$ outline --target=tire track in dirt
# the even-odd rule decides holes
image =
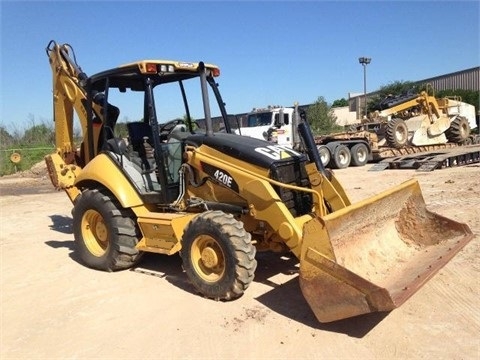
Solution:
[[[478,271],[469,267],[461,266],[448,266],[442,270],[441,274],[437,275],[435,281],[431,281],[431,285],[434,289],[434,294],[439,297],[442,302],[452,304],[452,315],[463,318],[462,325],[470,329],[464,329],[476,334],[480,333],[480,313],[478,310],[480,301],[472,302],[470,295],[475,296],[476,291],[474,287],[478,286],[476,278],[477,278]],[[465,294],[469,294],[468,298]]]

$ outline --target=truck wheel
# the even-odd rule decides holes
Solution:
[[[337,169],[341,169],[346,168],[350,165],[351,159],[351,155],[350,151],[348,147],[342,144],[335,147],[332,158],[330,163],[332,168]]]
[[[470,127],[468,121],[465,117],[459,116],[451,123],[449,128],[446,130],[445,134],[449,142],[460,143],[464,141],[469,137],[470,133]]]
[[[127,209],[122,208],[119,204],[108,195],[96,189],[85,191],[76,199],[72,213],[73,217],[73,228],[77,254],[82,262],[87,266],[96,269],[107,271],[114,271],[129,268],[139,261],[142,253],[135,248],[140,236],[140,232],[133,219],[133,214]]]
[[[398,118],[394,118],[388,122],[386,129],[385,137],[387,142],[390,147],[396,148],[400,148],[404,147],[407,143],[408,139],[408,128],[403,119]]]
[[[351,153],[351,165],[354,166],[364,166],[368,162],[368,158],[369,152],[367,145],[363,143],[358,143],[353,146],[350,151]]]
[[[255,259],[256,250],[251,241],[251,235],[245,231],[243,224],[235,219],[231,214],[227,214],[221,211],[207,211],[193,218],[183,234],[181,256],[184,270],[194,287],[204,296],[217,300],[230,300],[240,297],[252,282],[257,263]]]
[[[321,161],[325,168],[328,165],[331,159],[331,155],[330,151],[327,146],[323,145],[317,145],[317,149],[320,156]]]

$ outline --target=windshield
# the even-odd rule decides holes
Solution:
[[[271,125],[272,119],[272,114],[268,112],[264,113],[260,113],[252,114],[248,115],[247,122],[247,127],[249,127],[266,126]]]
[[[161,125],[176,121],[191,122],[193,130],[205,129],[205,115],[199,83],[199,77],[194,77],[189,79],[184,79],[181,83],[177,82],[173,82],[160,84],[154,87],[153,92],[157,121]],[[129,88],[124,89],[110,88],[108,97],[111,104],[118,105],[120,111],[119,122],[141,122],[148,117],[148,110],[145,106],[145,93],[142,91],[133,91]],[[208,86],[210,109],[214,131],[223,131],[225,128],[221,109],[211,86]],[[229,118],[229,122],[232,128],[239,128],[235,121]],[[184,101],[183,92],[187,101]]]

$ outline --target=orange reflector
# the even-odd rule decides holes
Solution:
[[[213,77],[217,77],[220,76],[220,69],[216,68],[214,68],[213,67],[212,72]]]
[[[156,73],[157,71],[157,65],[154,63],[147,63],[146,66],[146,72],[149,73]]]

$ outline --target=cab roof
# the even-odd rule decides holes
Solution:
[[[122,65],[118,67],[95,74],[89,77],[91,88],[98,91],[104,91],[107,85],[107,78],[109,87],[117,88],[121,91],[128,89],[135,91],[143,91],[145,88],[145,80],[147,77],[153,80],[154,87],[160,84],[180,81],[200,76],[200,66],[201,62],[187,62],[167,60],[142,60]],[[204,64],[207,71],[207,76],[219,76],[220,70],[216,65],[210,64]]]

